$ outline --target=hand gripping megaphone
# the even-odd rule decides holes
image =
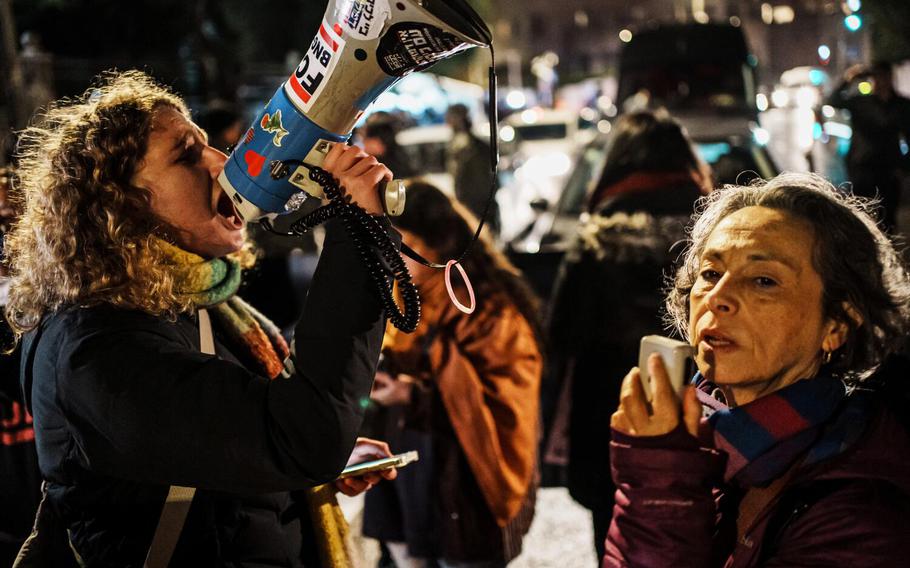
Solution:
[[[331,198],[332,202],[292,224],[290,234],[301,234],[314,225],[339,215],[358,244],[357,250],[368,269],[391,323],[406,332],[416,329],[420,313],[419,296],[401,256],[377,220],[343,199],[332,177],[319,168],[333,143],[344,143],[368,105],[403,76],[472,47],[488,47],[492,50],[491,34],[481,19],[464,0],[330,0],[321,25],[297,68],[272,96],[231,154],[218,181],[231,198],[239,215],[247,222],[261,221],[268,230],[274,217],[297,209],[308,196]],[[382,188],[385,211],[392,215],[402,213],[405,200],[403,183],[393,180]],[[396,280],[405,310],[399,309],[392,295],[389,278]],[[495,109],[495,75],[491,64],[491,108]]]
[[[437,61],[475,46],[488,47],[492,44],[489,30],[473,9],[462,0],[331,0],[319,29],[298,67],[276,92],[259,114],[231,155],[218,181],[231,197],[240,216],[248,222],[296,210],[308,195],[323,198],[323,189],[309,177],[309,166],[320,166],[332,143],[346,141],[366,108],[381,94],[407,73],[427,68]],[[394,180],[385,187],[383,200],[387,214],[400,214],[404,204],[404,191],[400,182]]]

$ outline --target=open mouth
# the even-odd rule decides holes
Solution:
[[[707,333],[702,334],[702,341],[713,348],[717,348],[728,347],[735,345],[733,341],[723,336],[717,334]]]
[[[238,229],[242,228],[244,224],[243,220],[237,211],[233,202],[227,192],[221,189],[216,205],[216,212],[225,219],[230,226]]]

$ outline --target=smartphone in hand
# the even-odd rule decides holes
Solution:
[[[643,336],[640,343],[639,362],[640,375],[642,386],[647,399],[651,401],[653,397],[651,385],[651,379],[647,367],[647,362],[651,353],[658,353],[662,359],[670,380],[671,386],[679,396],[687,380],[691,378],[695,371],[694,356],[694,348],[687,343],[658,335]]]
[[[367,473],[378,472],[394,468],[400,468],[413,462],[418,461],[418,451],[411,451],[405,453],[379,459],[356,464],[346,467],[339,476],[339,479],[350,477],[356,477],[361,476]]]

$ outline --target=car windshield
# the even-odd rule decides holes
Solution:
[[[420,168],[423,173],[440,173],[446,171],[446,154],[447,142],[433,141],[414,144],[403,145],[402,147],[412,164],[420,164]]]
[[[516,126],[515,130],[517,138],[523,141],[548,140],[551,139],[563,139],[567,137],[567,125],[564,123],[549,123],[545,124],[535,124]]]
[[[746,88],[742,66],[734,62],[690,62],[684,63],[679,61],[660,65],[655,64],[639,69],[631,68],[623,70],[625,86],[629,97],[647,97],[650,106],[662,106],[670,110],[708,110],[727,109],[732,110],[749,108],[749,104],[745,99]]]

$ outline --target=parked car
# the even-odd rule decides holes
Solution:
[[[497,194],[497,199],[502,215],[501,235],[503,239],[510,239],[533,219],[535,214],[530,204],[541,199],[551,202],[557,201],[562,186],[572,167],[572,157],[580,146],[590,141],[597,134],[592,123],[584,120],[576,113],[557,110],[533,108],[507,116],[499,130],[504,158],[501,164],[501,188]]]
[[[636,32],[628,43],[624,44],[620,57],[617,100],[623,112],[634,110],[628,106],[643,102],[652,107],[664,107],[679,119],[691,113],[715,116],[730,115],[743,117],[754,121],[757,117],[754,67],[757,60],[750,54],[742,28],[719,24],[686,24],[682,25],[664,25]]]

